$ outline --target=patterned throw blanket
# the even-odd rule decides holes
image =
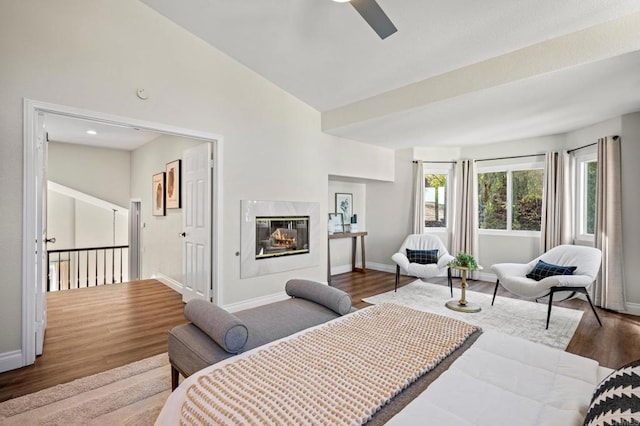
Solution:
[[[216,369],[198,379],[187,391],[181,410],[181,425],[230,424],[259,425],[268,424],[319,424],[342,425],[363,424],[391,399],[463,344],[465,340],[479,328],[455,319],[415,310],[402,306],[388,303],[370,307],[304,333],[294,338],[280,342]]]

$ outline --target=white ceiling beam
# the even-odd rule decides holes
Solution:
[[[640,13],[635,13],[630,15],[563,36],[552,39],[434,77],[421,81],[334,109],[322,112],[322,131],[330,131],[416,108],[444,100],[572,67],[591,63],[640,50]]]

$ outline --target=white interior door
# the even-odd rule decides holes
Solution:
[[[205,143],[183,152],[183,185],[184,207],[183,214],[184,226],[182,235],[183,239],[183,299],[185,303],[193,299],[211,300],[212,286],[212,263],[211,252],[212,230],[212,157],[212,147],[210,143]]]
[[[35,131],[38,160],[38,167],[36,171],[36,260],[35,289],[35,343],[36,355],[41,355],[43,352],[44,337],[47,323],[47,305],[46,301],[47,289],[46,290],[49,267],[47,256],[47,242],[55,242],[55,239],[47,240],[47,178],[46,174],[47,160],[47,145],[45,129],[45,115],[41,111],[37,116],[35,122],[36,127]]]

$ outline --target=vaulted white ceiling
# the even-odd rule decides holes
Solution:
[[[321,112],[324,132],[394,148],[414,146],[473,144],[565,132],[629,112],[640,110],[640,0],[498,0],[472,1],[377,0],[399,30],[385,40],[380,39],[350,5],[329,0],[141,0],[146,4]]]

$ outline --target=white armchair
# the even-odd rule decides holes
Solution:
[[[452,293],[451,273],[447,266],[449,262],[454,259],[440,239],[436,236],[425,234],[412,234],[407,236],[397,253],[393,254],[392,259],[397,265],[396,269],[395,288],[396,292],[399,282],[399,278],[401,269],[408,275],[424,279],[437,276],[447,268],[449,284]],[[407,256],[406,249],[415,250],[431,250],[438,249],[438,254],[437,263],[422,264],[410,262]]]
[[[585,294],[593,312],[601,327],[602,324],[594,307],[587,290],[595,280],[601,264],[601,251],[596,248],[572,245],[561,245],[555,247],[526,264],[506,263],[495,264],[490,268],[495,272],[497,279],[492,301],[493,306],[499,284],[512,293],[522,297],[531,298],[549,297],[546,328],[548,328],[554,294],[559,294],[562,301],[574,297],[579,293]],[[538,281],[526,276],[537,266],[539,260],[553,265],[564,266],[573,266],[577,268],[572,275],[552,275]]]

